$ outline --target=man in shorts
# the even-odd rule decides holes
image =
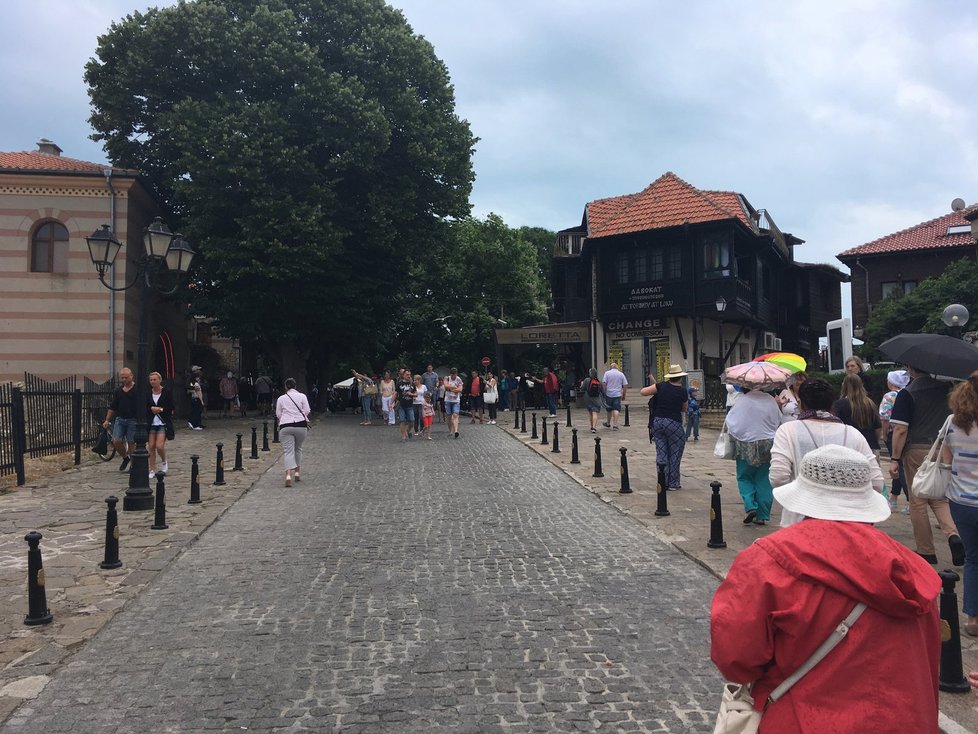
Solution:
[[[111,422],[115,419],[112,434],[113,445],[118,453],[123,457],[118,471],[126,471],[130,463],[130,453],[134,443],[138,409],[137,394],[131,369],[126,366],[119,371],[120,386],[115,390],[103,424],[107,430]]]
[[[457,373],[457,368],[452,368],[449,377],[445,378],[444,383],[445,392],[444,405],[448,423],[449,432],[453,432],[456,439],[459,437],[459,419],[460,401],[463,388],[463,382]]]
[[[628,384],[625,376],[618,368],[616,363],[612,362],[608,370],[604,373],[602,381],[608,419],[603,425],[614,430],[620,429],[618,424],[622,401],[624,400]]]
[[[413,381],[406,379],[398,383],[398,414],[400,422],[400,432],[402,442],[408,440],[410,437],[414,422],[414,407],[413,403],[416,395],[415,387]]]

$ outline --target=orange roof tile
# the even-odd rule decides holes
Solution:
[[[970,231],[970,222],[966,219],[966,215],[975,213],[978,209],[978,205],[974,205],[961,211],[953,212],[934,219],[877,239],[870,242],[847,250],[837,255],[838,259],[868,255],[877,255],[908,251],[929,250],[974,245],[975,241]],[[969,227],[966,232],[955,234],[948,234],[948,228],[953,226]]]
[[[596,238],[697,223],[737,219],[750,229],[756,231],[756,227],[745,210],[742,197],[734,192],[725,192],[700,190],[668,171],[640,193],[597,200],[589,203],[586,210],[589,238]]]
[[[138,173],[124,168],[112,167],[106,164],[93,163],[65,157],[53,155],[36,151],[23,151],[21,152],[0,152],[0,170],[7,171],[70,172],[96,173],[101,175],[104,169],[111,167],[113,172],[124,173]]]

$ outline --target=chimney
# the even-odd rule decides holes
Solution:
[[[55,143],[45,138],[42,138],[37,141],[38,152],[49,155],[60,156],[63,150]]]

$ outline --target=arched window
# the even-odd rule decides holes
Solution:
[[[43,223],[36,229],[32,238],[31,249],[31,272],[68,273],[69,232],[59,221],[48,221]]]

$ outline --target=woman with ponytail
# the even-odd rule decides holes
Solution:
[[[978,638],[978,370],[967,379],[956,386],[948,397],[952,414],[941,459],[945,463],[952,464],[951,479],[947,495],[952,517],[964,544],[965,552],[963,598],[963,610],[967,618],[964,628],[968,635]]]

